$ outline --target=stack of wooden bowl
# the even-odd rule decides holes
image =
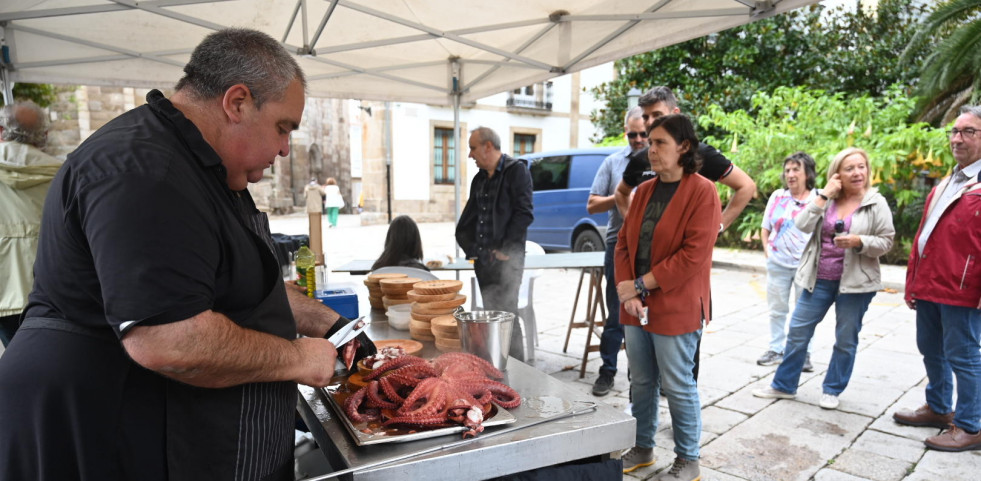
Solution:
[[[421,279],[412,277],[398,277],[396,278],[389,278],[381,279],[379,283],[383,296],[382,301],[385,309],[393,305],[404,304],[412,302],[407,296],[407,292],[413,289],[413,285],[421,281]]]
[[[442,352],[457,352],[462,351],[462,346],[458,326],[458,322],[453,315],[435,317],[431,321],[431,327],[435,340],[435,345],[438,350]]]
[[[414,283],[413,289],[407,292],[407,296],[412,303],[411,318],[409,326],[410,334],[413,339],[428,341],[437,341],[431,322],[435,318],[452,314],[455,309],[466,302],[466,296],[458,293],[463,286],[462,281],[452,280],[435,280]]]
[[[408,277],[406,274],[398,273],[378,273],[374,274],[369,274],[363,283],[367,286],[369,293],[369,300],[370,304],[373,309],[387,309],[383,302],[383,298],[384,294],[381,289],[380,282],[383,279],[403,278]]]

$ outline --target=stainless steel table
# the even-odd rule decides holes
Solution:
[[[633,417],[600,402],[595,412],[536,425],[504,434],[452,448],[393,463],[357,471],[343,479],[369,480],[416,479],[432,480],[451,479],[457,481],[478,480],[520,472],[586,458],[608,459],[610,455],[632,446],[635,438],[635,421]],[[358,446],[336,416],[344,415],[334,412],[321,389],[300,386],[299,412],[335,469],[353,468],[459,441],[459,434],[399,443]],[[511,357],[504,380],[523,396],[522,406],[509,410],[518,420],[513,424],[485,428],[485,433],[529,424],[561,413],[573,406],[593,402],[597,399],[576,391],[563,383]],[[408,338],[408,332],[390,328],[383,313],[375,309],[370,316],[369,338],[376,339]],[[425,343],[421,357],[433,357],[439,354],[432,343]]]
[[[605,252],[558,253],[527,255],[525,259],[525,269],[555,269],[578,268],[603,268]],[[353,260],[332,270],[336,272],[346,272],[358,275],[368,274],[375,260]],[[473,270],[473,264],[465,260],[458,260],[452,263],[446,264],[433,271],[445,270],[450,271]]]

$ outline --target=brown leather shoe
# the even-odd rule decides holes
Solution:
[[[977,450],[981,449],[981,432],[971,435],[955,425],[951,424],[947,430],[938,435],[927,438],[924,442],[927,447],[935,450],[951,452],[958,452],[970,450]]]
[[[913,411],[907,410],[896,411],[893,416],[894,420],[900,424],[912,426],[922,426],[935,427],[939,429],[946,429],[953,421],[954,413],[942,414],[937,414],[930,408],[928,404],[925,404]]]

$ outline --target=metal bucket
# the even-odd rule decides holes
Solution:
[[[479,311],[459,311],[453,314],[458,323],[463,351],[477,356],[490,362],[493,366],[502,371],[506,370],[510,346],[512,325],[515,318],[515,314],[503,311],[477,310]]]

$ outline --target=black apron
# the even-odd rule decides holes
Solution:
[[[293,458],[295,415],[298,392],[295,382],[252,383],[223,389],[199,388],[171,381],[167,388],[167,440],[168,468],[172,479],[231,480],[240,481],[293,480],[294,476]],[[257,212],[248,216],[248,230],[261,250],[264,272],[276,276],[275,286],[253,312],[238,324],[244,327],[291,339],[296,338],[296,330],[278,263],[272,253],[272,241],[265,213]]]
[[[298,391],[294,382],[255,383],[220,389],[197,388],[163,377],[132,362],[110,329],[91,329],[60,319],[28,318],[0,364],[0,421],[6,425],[0,432],[0,481],[17,480],[191,480],[292,480],[295,414]],[[296,338],[295,324],[277,263],[272,253],[265,214],[248,215],[249,231],[260,250],[265,275],[276,275],[269,294],[239,325],[289,339]]]

